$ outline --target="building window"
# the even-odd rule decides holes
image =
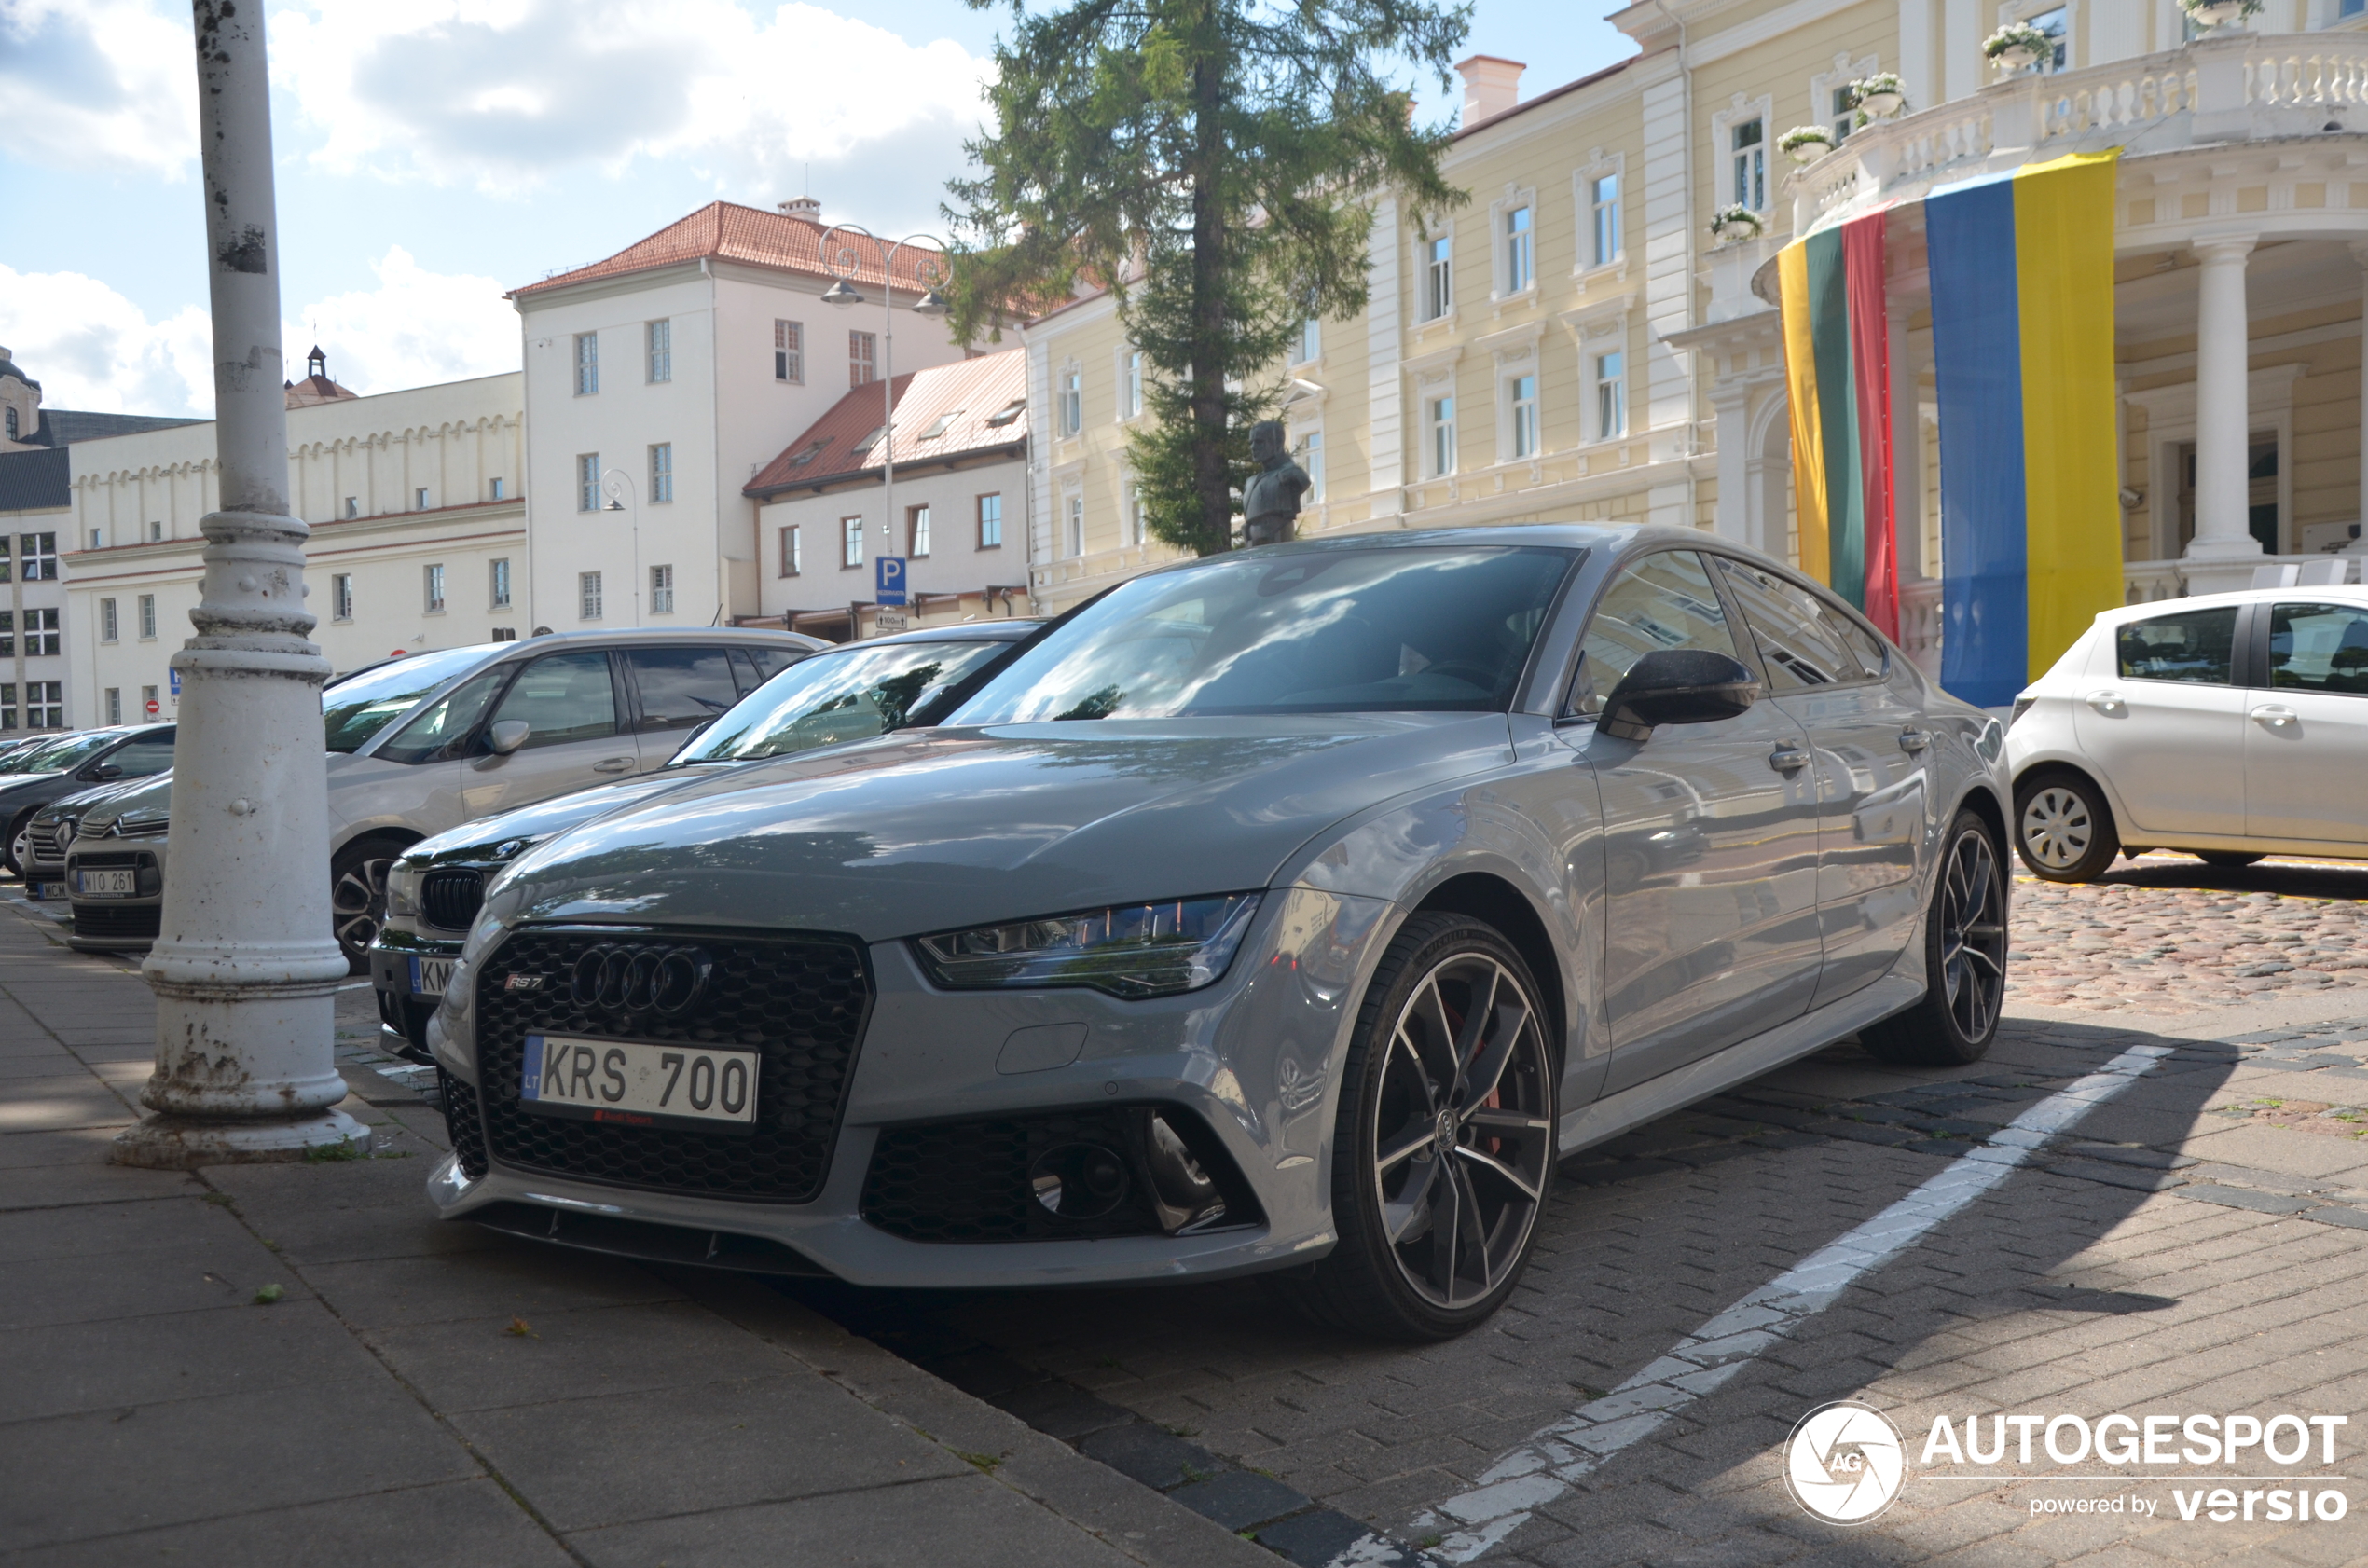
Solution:
[[[646,323],[647,354],[647,378],[650,383],[663,383],[671,381],[670,321],[663,319]]]
[[[1322,354],[1321,322],[1319,317],[1311,314],[1302,319],[1294,360],[1299,363],[1312,363],[1320,359]]]
[[[1625,414],[1624,355],[1616,350],[1594,356],[1593,367],[1596,393],[1596,439],[1603,440],[1617,438],[1626,433]]]
[[[489,479],[489,500],[498,502],[505,498],[504,481],[503,477],[496,476]]]
[[[670,442],[652,445],[649,448],[649,494],[653,503],[673,502]]]
[[[158,688],[154,685],[144,685],[141,689],[141,704],[140,712],[144,719],[151,717],[160,711],[158,705]]]
[[[489,609],[503,610],[510,608],[512,603],[511,564],[508,558],[495,558],[489,563]]]
[[[2053,42],[2052,54],[2041,58],[2040,68],[2043,74],[2062,70],[2068,62],[2068,34],[2066,7],[2060,7],[2025,19],[2027,23],[2048,36]],[[2347,4],[2338,7],[2338,18],[2359,15],[2361,9],[2359,6]]]
[[[55,532],[20,535],[20,553],[22,562],[23,581],[58,581],[61,574]]]
[[[101,530],[94,528],[89,530],[89,548],[94,551],[103,548],[103,534]]]
[[[602,573],[599,571],[579,572],[579,619],[587,621],[602,619],[603,595]]]
[[[842,569],[860,568],[863,559],[863,519],[860,516],[842,517]]]
[[[26,722],[29,729],[49,729],[63,728],[66,723],[62,699],[62,681],[34,681],[27,682]]]
[[[358,517],[359,514],[359,498],[355,496],[347,496],[344,500],[344,509],[343,516],[349,519]]]
[[[1597,176],[1589,183],[1593,266],[1611,264],[1619,254],[1622,242],[1618,173]]]
[[[592,395],[599,392],[598,336],[596,332],[574,335],[574,389],[576,396]]]
[[[601,469],[599,453],[579,454],[576,461],[579,495],[578,511],[587,513],[599,510],[600,505],[599,486]]]
[[[152,520],[149,525],[148,538],[151,543],[162,542],[164,536],[164,526],[161,520]]]
[[[158,636],[156,597],[152,594],[138,595],[138,615],[139,636],[142,640],[152,640]]]
[[[674,570],[670,565],[659,565],[649,568],[652,613],[672,613],[675,608]]]
[[[122,723],[121,689],[110,687],[104,690],[104,722],[110,725],[118,725]]]
[[[1125,417],[1132,418],[1142,414],[1144,406],[1144,356],[1142,351],[1135,349],[1126,353],[1122,392]]]
[[[876,335],[868,332],[849,331],[849,364],[850,388],[866,386],[877,379],[876,365]]]
[[[978,547],[982,549],[999,548],[1002,543],[1002,497],[999,493],[981,494],[977,499]]]
[[[1508,211],[1505,215],[1505,288],[1507,294],[1519,294],[1530,288],[1535,281],[1532,207],[1524,205]]]
[[[14,440],[18,438],[20,433],[20,414],[17,408],[10,406],[6,410],[5,420],[5,428],[7,438]]]
[[[10,543],[8,536],[0,533],[0,584],[13,581],[13,557],[10,550]]]
[[[1310,485],[1305,497],[1307,501],[1320,501],[1324,495],[1325,474],[1325,454],[1323,432],[1317,430],[1305,433],[1301,442],[1301,465],[1309,475]]]
[[[99,601],[100,614],[100,640],[105,643],[114,643],[119,640],[119,633],[117,600],[112,598],[103,598]]]
[[[56,656],[62,653],[61,611],[52,609],[30,609],[24,612],[24,653],[26,656]]]
[[[1845,142],[1854,126],[1857,100],[1853,87],[1849,83],[1830,89],[1830,123],[1835,145],[1838,146]]]
[[[1081,430],[1081,368],[1073,363],[1065,366],[1062,372],[1058,398],[1058,430],[1063,436],[1076,436]]]
[[[774,374],[777,381],[797,384],[804,383],[802,323],[777,319],[774,323]]]
[[[1084,509],[1081,493],[1070,493],[1066,502],[1065,555],[1070,557],[1082,556],[1084,548]]]
[[[1755,211],[1765,210],[1767,203],[1765,121],[1757,117],[1729,128],[1732,162],[1732,201]]]
[[[801,529],[792,524],[779,530],[779,556],[778,575],[785,578],[800,575],[803,571]]]
[[[1427,420],[1429,428],[1431,465],[1433,475],[1445,475],[1454,473],[1456,462],[1455,399],[1450,395],[1432,398],[1427,405]]]
[[[351,622],[353,618],[353,595],[351,574],[338,573],[332,576],[332,619],[338,622]],[[142,610],[144,626],[151,623],[151,603],[144,597]]]
[[[1423,299],[1425,319],[1440,319],[1452,310],[1453,303],[1452,237],[1442,235],[1431,239],[1427,243],[1426,267]]]
[[[445,567],[441,563],[425,565],[423,569],[424,609],[427,613],[443,613],[446,608],[446,590]]]
[[[1122,506],[1122,544],[1140,546],[1145,542],[1146,527],[1144,505],[1139,485],[1130,477],[1123,487]]]
[[[1532,374],[1512,378],[1507,384],[1510,420],[1510,456],[1517,459],[1536,457],[1539,450],[1539,431],[1536,376]]]
[[[928,504],[908,508],[909,555],[914,557],[928,557],[931,553],[931,509]]]
[[[429,488],[422,487],[415,489],[415,510],[423,511],[429,509]]]
[[[0,682],[0,733],[13,732],[18,729],[17,688],[13,682]]]
[[[0,658],[13,659],[16,653],[14,611],[0,611]]]

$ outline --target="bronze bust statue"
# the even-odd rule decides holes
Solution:
[[[1286,431],[1282,421],[1269,420],[1259,422],[1251,428],[1251,454],[1261,469],[1249,479],[1243,492],[1244,541],[1248,547],[1289,541],[1293,536],[1301,498],[1313,485],[1310,475],[1290,457]]]

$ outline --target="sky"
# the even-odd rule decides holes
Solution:
[[[336,379],[364,394],[517,368],[520,338],[504,290],[608,255],[715,199],[763,206],[807,193],[825,213],[889,235],[941,230],[943,185],[966,169],[962,142],[977,135],[996,37],[1011,13],[943,0],[764,4],[686,0],[268,0],[284,345],[293,378],[317,340]],[[212,386],[189,11],[185,0],[0,0],[0,99],[12,108],[0,147],[0,339],[56,407],[161,414],[211,414]],[[1609,4],[1478,0],[1466,49],[1525,61],[1524,98],[1626,57],[1633,46],[1596,15]],[[1416,86],[1425,119],[1451,115],[1461,92],[1426,78]]]

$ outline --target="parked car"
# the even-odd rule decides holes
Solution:
[[[665,767],[626,781],[599,785],[461,825],[413,846],[389,872],[387,915],[370,951],[372,976],[388,1048],[425,1062],[425,1029],[491,878],[524,851],[571,827],[724,768],[936,722],[1044,623],[1015,619],[947,625],[824,650],[781,672],[688,742]]]
[[[0,738],[0,777],[6,777],[17,771],[13,764],[16,761],[61,739],[68,737],[69,732],[47,731],[27,735],[7,736]]]
[[[2089,881],[2106,873],[2117,855],[2175,848],[2218,866],[2243,866],[2270,854],[2368,859],[2368,587],[2328,585],[2258,589],[2108,610],[2016,703],[2006,750],[2016,786],[2017,848],[2032,873],[2054,882]]]
[[[24,860],[21,873],[29,896],[37,900],[64,898],[65,852],[85,811],[105,799],[145,786],[150,775],[112,780],[60,797],[34,811],[25,834]]]
[[[158,936],[172,777],[168,773],[133,783],[85,806],[63,847],[63,883],[74,916],[67,943],[81,951],[145,951]]]
[[[1969,1063],[1990,1045],[2004,983],[2006,787],[2001,723],[1939,691],[1841,601],[1777,564],[1695,530],[1567,525],[1362,536],[1242,551],[1142,573],[1057,622],[942,723],[697,779],[526,850],[489,890],[430,1030],[454,1150],[428,1181],[436,1210],[526,1235],[637,1256],[918,1287],[1145,1282],[1265,1272],[1320,1321],[1404,1339],[1443,1338],[1486,1318],[1521,1278],[1556,1159],[1854,1034],[1885,1061]],[[1606,844],[1678,832],[1609,881]]]
[[[145,777],[170,768],[175,728],[169,724],[112,727],[76,734],[30,753],[17,764],[22,772],[0,778],[0,823],[5,823],[6,869],[22,877],[29,850],[28,833],[37,809],[62,796],[119,778]]]
[[[720,715],[775,673],[828,643],[779,631],[703,628],[554,635],[420,653],[356,672],[324,690],[327,750],[333,930],[355,974],[368,974],[367,950],[383,915],[386,871],[409,845],[464,820],[664,764],[690,731]],[[125,940],[154,939],[169,851],[164,842],[151,842],[140,866],[110,865],[99,895],[69,876],[79,928],[85,905],[103,898],[112,913],[96,922]],[[138,797],[145,825],[160,840],[169,831],[169,812],[151,797]],[[115,852],[85,844],[80,832],[69,863],[102,870],[89,856]]]

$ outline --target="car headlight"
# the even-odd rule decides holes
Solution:
[[[1223,976],[1260,901],[1255,892],[1124,905],[925,936],[915,942],[921,963],[933,983],[943,988],[1091,987],[1120,997],[1136,998],[1179,994],[1206,986]]]
[[[418,917],[420,891],[425,869],[399,860],[389,871],[386,883],[388,914],[392,916],[411,918]]]

